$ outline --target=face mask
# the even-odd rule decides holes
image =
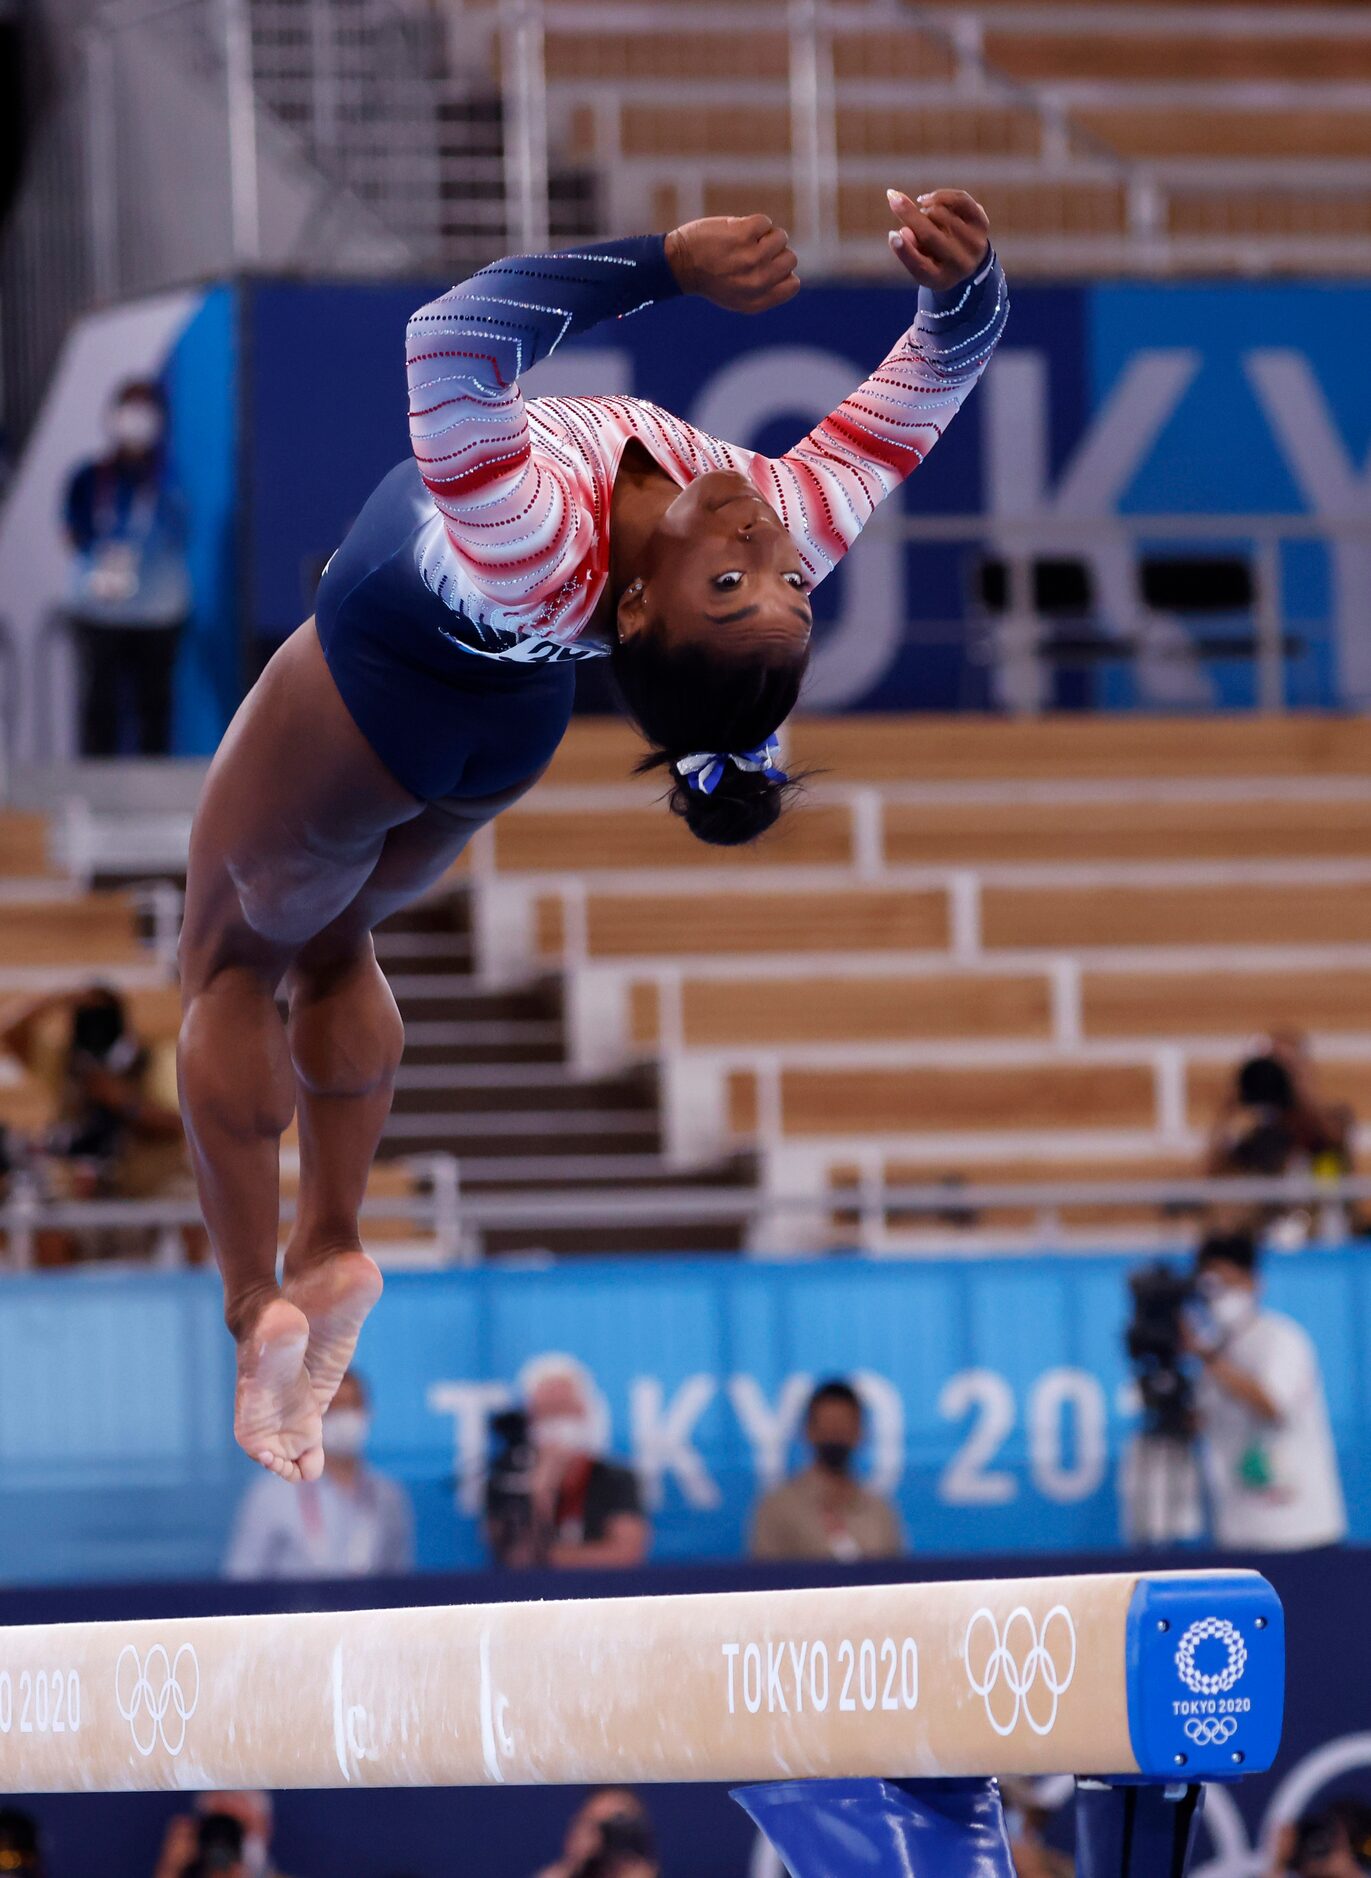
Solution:
[[[1209,1312],[1215,1324],[1221,1331],[1230,1336],[1244,1324],[1255,1309],[1254,1299],[1245,1292],[1226,1286],[1212,1292],[1208,1300]]]
[[[110,434],[116,445],[133,450],[148,450],[160,441],[163,433],[163,420],[155,405],[139,400],[116,406],[110,417]]]
[[[837,1475],[844,1475],[849,1471],[854,1451],[847,1443],[830,1441],[813,1444],[818,1465],[825,1470]]]
[[[366,1411],[359,1409],[332,1409],[323,1417],[325,1451],[341,1458],[356,1458],[364,1451],[369,1434],[370,1418]]]
[[[265,1837],[259,1834],[245,1834],[242,1844],[242,1865],[249,1878],[264,1878],[269,1869],[269,1846]],[[341,1411],[345,1414],[359,1414],[361,1411]]]
[[[540,1418],[534,1422],[531,1430],[534,1445],[541,1451],[556,1450],[568,1453],[582,1453],[590,1451],[593,1444],[588,1418],[584,1416],[565,1415]]]

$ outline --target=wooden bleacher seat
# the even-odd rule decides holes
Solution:
[[[886,1185],[921,1186],[952,1180],[966,1186],[1055,1185],[1082,1182],[1122,1182],[1194,1179],[1200,1174],[1195,1155],[1170,1154],[1131,1158],[1006,1160],[949,1165],[887,1158],[883,1170]],[[1159,1208],[1133,1202],[1089,1203],[1055,1208],[1062,1224],[1076,1229],[1155,1224]],[[993,1207],[982,1209],[964,1223],[980,1229],[1023,1231],[1033,1225],[1039,1209],[1028,1207]],[[948,1223],[893,1205],[885,1214],[888,1230],[915,1230]],[[855,1189],[861,1186],[860,1170],[842,1162],[829,1169],[833,1187]],[[836,1217],[843,1223],[853,1224],[858,1216],[843,1209]]]
[[[1226,801],[1140,799],[1127,801],[945,803],[910,804],[890,801],[883,812],[887,863],[938,866],[1126,861],[1244,860],[1334,858],[1371,859],[1371,802],[1360,800],[1307,801],[1274,795],[1267,798]]]
[[[1015,719],[975,716],[864,715],[844,717],[798,716],[788,729],[788,752],[797,767],[814,767],[843,783],[1027,781],[1352,776],[1371,779],[1371,717],[1313,716],[1154,717],[1126,714]],[[628,782],[645,746],[631,727],[620,718],[577,718],[540,787]]]
[[[1295,969],[1084,974],[1082,992],[1084,1031],[1089,1038],[1247,1036],[1284,1029],[1312,1032],[1371,1031],[1371,969]]]
[[[859,716],[797,719],[791,743],[802,764],[820,767],[847,782],[970,782],[1140,778],[1267,777],[1339,775],[1371,776],[1371,718],[1312,716],[1153,717],[1103,713],[1090,716],[1024,718]]]
[[[656,33],[569,31],[554,24],[546,35],[544,58],[548,77],[553,80],[621,81],[627,89],[634,81],[707,80],[744,71],[754,80],[786,80],[791,52],[785,30],[744,29],[726,34],[714,28],[664,30]]]
[[[1226,883],[1168,887],[986,888],[982,898],[983,942],[990,948],[1045,948],[1066,952],[1095,947],[1196,946],[1299,946],[1371,943],[1371,885],[1279,885]]]
[[[1050,987],[1046,974],[980,976],[952,974],[859,977],[834,974],[810,977],[686,978],[681,990],[683,1040],[687,1047],[775,1046],[833,1042],[950,1041],[961,1039],[1046,1039],[1051,1032]],[[638,997],[633,1013],[635,1044],[655,1044],[661,1035],[655,1001]]]
[[[0,966],[63,967],[81,965],[106,969],[147,960],[137,935],[135,906],[131,896],[121,893],[101,893],[66,899],[8,901],[0,918]]]
[[[788,815],[760,842],[738,850],[720,849],[698,841],[680,820],[659,803],[648,808],[607,811],[589,816],[538,809],[536,796],[531,807],[514,809],[494,823],[495,866],[502,872],[546,871],[571,872],[605,869],[850,865],[853,859],[852,820],[845,807],[812,805],[799,814]]]
[[[896,106],[849,105],[839,108],[835,122],[839,158],[889,158],[894,164],[904,163],[917,154],[977,159],[1010,157],[1039,158],[1042,146],[1041,120],[1037,111],[1026,106],[950,100],[946,105]],[[882,229],[890,227],[890,218],[880,190],[872,191],[883,213]]]
[[[1148,108],[1125,103],[1099,109],[1075,107],[1069,117],[1077,131],[1130,158],[1205,159],[1269,158],[1274,150],[1291,159],[1365,158],[1371,155],[1371,114],[1361,109],[1323,105],[1317,107],[1255,110],[1250,109],[1161,106]]]
[[[596,958],[840,951],[943,950],[949,941],[946,896],[940,891],[856,888],[837,892],[705,892],[688,895],[621,895],[590,893],[587,902],[589,952]],[[561,898],[549,896],[537,900],[537,945],[542,957],[560,957],[565,944]]]
[[[1064,1063],[946,1068],[784,1067],[780,1076],[783,1130],[789,1136],[946,1134],[1067,1130],[1150,1130],[1156,1125],[1156,1092],[1152,1070],[1145,1065]],[[759,1110],[755,1073],[738,1069],[727,1076],[731,1126],[742,1137],[756,1132]]]
[[[48,822],[45,815],[16,810],[2,810],[0,814],[0,877],[12,877],[28,879],[50,877],[55,872],[48,851]]]
[[[1180,50],[1176,36],[1161,32],[1078,33],[1043,31],[1024,32],[1008,27],[994,27],[985,35],[984,54],[987,64],[1023,83],[1085,82],[1166,83],[1175,81]],[[1196,75],[1220,82],[1275,83],[1364,80],[1371,77],[1371,41],[1311,32],[1308,36],[1216,33],[1201,40],[1195,57]]]
[[[1270,237],[1285,236],[1305,241],[1325,235],[1334,238],[1371,234],[1371,197],[1363,190],[1320,186],[1312,182],[1297,188],[1254,184],[1250,187],[1189,185],[1169,191],[1167,231],[1178,238],[1202,239],[1217,234]]]

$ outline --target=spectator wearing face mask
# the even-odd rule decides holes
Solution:
[[[167,1825],[153,1878],[258,1878],[284,1878],[271,1854],[274,1813],[271,1793],[258,1790],[206,1792],[196,1797],[194,1813],[174,1815]]]
[[[1213,1538],[1220,1547],[1247,1551],[1303,1549],[1339,1543],[1346,1537],[1347,1518],[1317,1352],[1306,1330],[1289,1317],[1262,1308],[1256,1248],[1249,1234],[1210,1235],[1196,1253],[1196,1277],[1204,1309],[1186,1329],[1187,1345],[1202,1367],[1196,1388],[1196,1412],[1211,1503]]]
[[[573,1568],[637,1566],[646,1557],[651,1536],[636,1478],[631,1469],[604,1457],[596,1412],[594,1384],[582,1365],[570,1356],[548,1355],[527,1366],[522,1379],[528,1434],[527,1514],[517,1522],[493,1518],[494,1508],[487,1508],[487,1534],[498,1561],[507,1565]]]
[[[899,1516],[892,1504],[853,1478],[852,1465],[864,1438],[864,1416],[860,1400],[850,1383],[837,1378],[820,1384],[810,1398],[805,1419],[805,1436],[813,1457],[810,1464],[764,1496],[755,1511],[749,1551],[753,1558],[775,1560],[873,1559],[898,1557],[907,1549]]]
[[[166,402],[160,386],[151,381],[129,381],[117,391],[107,414],[109,446],[106,454],[77,468],[68,486],[63,516],[73,556],[68,612],[81,672],[80,741],[83,756],[162,755],[170,750],[173,669],[191,606],[184,503],[169,479],[165,450]]]
[[[365,1464],[364,1456],[370,1429],[369,1401],[363,1380],[355,1370],[348,1370],[324,1419],[325,1470],[317,1482],[290,1483],[265,1474],[248,1490],[240,1506],[225,1563],[225,1576],[236,1579],[380,1576],[407,1573],[414,1567],[413,1511],[404,1487]]]

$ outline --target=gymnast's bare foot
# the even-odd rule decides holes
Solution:
[[[354,1353],[363,1322],[381,1294],[383,1279],[377,1264],[356,1244],[306,1256],[289,1249],[286,1256],[284,1295],[307,1318],[309,1334],[305,1362],[320,1414],[328,1408]]]
[[[266,1304],[237,1345],[238,1377],[235,1400],[235,1437],[242,1448],[258,1463],[287,1481],[316,1481],[323,1469],[321,1412],[305,1365],[310,1326],[304,1312],[283,1298],[274,1298]]]

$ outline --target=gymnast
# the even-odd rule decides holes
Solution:
[[[382,1281],[360,1242],[358,1215],[403,1048],[402,1020],[373,950],[372,929],[441,876],[476,831],[529,790],[548,765],[570,721],[576,659],[608,657],[625,709],[652,748],[640,767],[669,773],[671,806],[705,842],[749,842],[773,825],[790,789],[774,735],[797,703],[810,652],[810,594],[851,545],[879,502],[923,459],[978,378],[1004,327],[1008,300],[983,209],[963,191],[938,190],[916,200],[890,191],[892,253],[921,289],[915,320],[873,376],[779,460],[717,440],[653,404],[629,397],[522,399],[517,380],[568,335],[685,292],[749,314],[783,304],[800,289],[788,236],[764,215],[697,219],[666,234],[495,262],[414,315],[407,336],[412,458],[386,475],[323,572],[313,616],[282,645],[237,713],[212,764],[192,830],[182,944],[181,1100],[205,1219],[223,1277],[226,1321],[237,1345],[236,1440],[261,1465],[289,1480],[316,1480],[323,1466],[322,1422]],[[298,1209],[278,1284],[279,1140],[298,1111],[301,1164]]]

